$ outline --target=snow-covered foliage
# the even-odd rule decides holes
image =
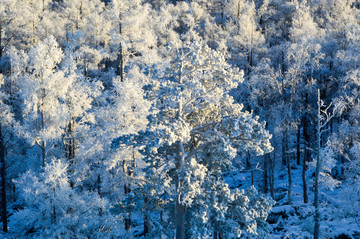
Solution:
[[[359,238],[360,116],[360,3],[356,0],[137,0],[0,0],[0,216],[2,228],[1,238],[219,238]]]
[[[78,192],[70,187],[67,172],[68,165],[62,160],[53,158],[52,162],[45,167],[43,172],[38,175],[31,171],[27,172],[16,181],[16,185],[21,195],[18,202],[22,205],[23,209],[15,212],[10,221],[9,227],[14,230],[15,235],[21,237],[33,232],[33,236],[40,238],[56,237],[65,238],[85,238],[90,237],[101,238],[105,236],[110,228],[106,228],[109,220],[107,216],[108,206],[107,201],[103,199],[95,192],[84,191]]]
[[[165,180],[160,195],[145,191],[144,196],[148,201],[158,202],[162,196],[171,201],[163,202],[168,204],[175,201],[187,208],[187,214],[191,216],[193,207],[200,207],[198,203],[212,205],[211,196],[203,198],[204,194],[217,194],[221,197],[236,197],[231,194],[227,184],[223,184],[224,190],[219,190],[216,186],[224,173],[232,169],[232,161],[240,150],[253,150],[259,155],[272,150],[269,140],[271,137],[257,117],[253,117],[251,113],[242,111],[242,105],[235,104],[228,92],[242,82],[242,73],[230,67],[225,61],[224,55],[209,48],[199,43],[191,43],[179,48],[170,48],[169,51],[173,53],[169,64],[160,69],[152,70],[157,80],[152,83],[148,94],[155,99],[154,108],[154,118],[150,123],[149,133],[156,135],[158,144],[153,146],[159,148],[153,153],[144,155],[147,166],[147,178],[163,176],[154,172],[154,167],[173,178],[172,183]],[[209,210],[209,221],[202,219],[203,223],[208,224],[210,230],[219,230],[210,217],[218,217],[226,213],[228,207],[233,204],[235,199],[225,199],[221,210]],[[191,234],[194,229],[190,226],[186,231]],[[138,146],[147,147],[143,142],[137,142]],[[123,143],[120,136],[118,140],[120,147]],[[238,226],[236,230],[240,233],[242,227]],[[177,218],[179,212],[175,211]],[[147,187],[141,182],[142,187]],[[156,179],[156,183],[162,180]],[[152,197],[161,197],[156,199]],[[213,179],[209,181],[209,177]],[[256,232],[255,228],[252,232]]]

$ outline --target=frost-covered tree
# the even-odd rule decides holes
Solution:
[[[101,86],[96,81],[92,82],[87,82],[83,76],[79,75],[74,59],[74,54],[71,48],[67,49],[65,57],[54,38],[50,37],[31,49],[27,55],[21,51],[13,50],[10,55],[15,73],[13,75],[15,84],[17,88],[16,93],[21,100],[23,116],[21,134],[28,139],[30,145],[36,144],[41,150],[41,163],[44,167],[47,161],[46,158],[49,150],[53,151],[50,155],[64,155],[65,151],[61,152],[60,145],[64,142],[68,158],[74,158],[74,142],[77,127],[87,128],[86,123],[92,122],[92,116],[86,112],[92,107],[92,97],[98,96]],[[22,87],[25,85],[30,87]]]
[[[222,54],[198,43],[187,44],[180,48],[174,48],[170,50],[173,56],[169,65],[161,67],[165,70],[155,72],[156,81],[152,83],[149,92],[155,99],[155,116],[150,125],[157,140],[153,142],[154,146],[145,151],[152,154],[146,156],[148,164],[153,165],[148,169],[149,177],[161,177],[164,182],[162,191],[175,203],[175,220],[176,238],[186,238],[189,231],[185,230],[187,221],[186,216],[187,209],[191,210],[193,204],[204,191],[206,178],[211,175],[215,178],[214,183],[221,181],[222,173],[231,167],[231,160],[235,157],[238,150],[253,149],[259,154],[271,151],[271,146],[269,142],[270,137],[262,124],[248,112],[243,112],[241,104],[234,104],[232,97],[227,93],[242,81],[242,73],[230,67],[226,62]],[[150,201],[154,200],[151,194],[147,193]],[[123,143],[120,136],[119,145]],[[159,154],[155,153],[157,147]]]
[[[9,226],[17,237],[23,237],[30,234],[35,237],[83,238],[90,237],[101,238],[105,236],[109,233],[110,225],[111,221],[106,212],[108,207],[106,200],[100,198],[96,192],[82,191],[81,192],[71,189],[68,177],[68,164],[62,160],[53,158],[50,163],[45,166],[44,171],[39,174],[29,171],[22,175],[16,182],[21,196],[18,200],[22,202],[23,208],[12,215]]]
[[[327,106],[326,107],[320,97],[320,89],[318,90],[317,115],[317,139],[316,164],[314,190],[314,200],[315,212],[314,219],[315,223],[314,228],[314,238],[316,239],[320,238],[320,220],[319,190],[320,180],[325,177],[323,176],[329,172],[334,165],[334,161],[333,154],[332,150],[328,147],[321,151],[321,135],[324,131],[324,128],[330,121],[335,115],[335,113],[339,113],[342,109],[342,103],[338,102],[335,104],[332,112],[328,112],[331,105]],[[329,179],[326,179],[329,184],[332,182],[329,183]]]
[[[67,108],[65,112],[67,124],[62,133],[62,141],[65,151],[65,156],[68,160],[70,172],[74,172],[77,165],[77,160],[79,159],[77,156],[79,148],[90,132],[89,124],[94,124],[95,122],[94,109],[94,100],[101,96],[101,91],[103,87],[101,83],[95,79],[90,81],[83,76],[81,69],[77,68],[77,65],[75,61],[76,51],[74,52],[72,47],[68,46],[65,50],[64,56],[62,60],[60,69],[63,73],[63,76],[66,81],[67,85],[62,99]],[[82,174],[81,170],[79,170],[73,175],[68,175],[71,179],[70,183],[73,188],[75,181],[79,181],[78,176]]]
[[[57,44],[56,40],[52,36],[37,45],[36,47],[32,47],[28,54],[21,51],[13,51],[14,64],[18,71],[14,76],[16,77],[15,81],[19,89],[17,93],[23,104],[22,109],[23,118],[22,129],[24,137],[28,138],[30,145],[36,144],[41,150],[40,163],[44,167],[47,162],[47,154],[50,147],[46,144],[54,145],[55,141],[60,139],[61,135],[66,123],[66,106],[60,98],[64,96],[68,85],[62,72],[56,70],[63,57],[63,53]]]
[[[229,36],[227,43],[228,46],[232,55],[231,60],[236,65],[245,70],[248,75],[251,72],[257,61],[258,55],[265,51],[264,47],[265,39],[259,26],[259,22],[255,7],[255,3],[253,2],[241,0],[234,0],[226,2],[226,12],[229,18],[229,21],[226,25],[226,31],[228,32]]]
[[[94,123],[87,132],[87,136],[79,146],[77,157],[79,161],[79,168],[77,169],[81,183],[88,187],[96,189],[101,196],[108,198],[111,203],[115,205],[122,201],[125,195],[130,193],[133,189],[133,183],[131,183],[138,175],[142,168],[140,156],[136,149],[129,147],[119,150],[111,150],[112,140],[119,135],[136,134],[141,130],[145,129],[148,123],[147,117],[149,113],[150,101],[144,99],[143,85],[148,83],[148,79],[145,75],[140,73],[138,68],[135,67],[126,74],[125,81],[121,81],[121,77],[117,77],[112,80],[113,88],[107,91],[103,92],[102,97],[106,97],[106,101],[99,100],[100,106],[94,110]],[[126,216],[125,224],[125,228],[131,230],[131,216],[123,212],[118,212],[119,217]],[[121,219],[119,223],[124,223]]]
[[[156,41],[156,37],[153,32],[153,28],[150,24],[153,17],[150,5],[145,3],[141,0],[131,1],[125,1],[115,0],[110,3],[107,13],[107,17],[111,24],[111,32],[110,30],[111,43],[109,47],[111,49],[110,54],[111,59],[116,61],[116,73],[123,81],[125,77],[125,69],[131,58],[133,58],[132,63],[136,58],[142,64],[152,63],[157,61],[155,49]]]

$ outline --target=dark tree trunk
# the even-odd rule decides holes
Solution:
[[[303,199],[304,203],[308,203],[307,185],[306,178],[306,163],[309,158],[310,160],[310,153],[308,149],[305,149],[305,155],[303,159],[302,170],[302,174],[303,190]]]
[[[148,199],[145,195],[144,202],[145,207],[144,210],[144,236],[146,237],[147,234],[150,233],[151,228],[151,224],[149,215],[148,210]]]
[[[287,157],[286,157],[288,149],[287,151],[287,131],[285,128],[285,131],[283,135],[282,144],[282,164],[285,166],[287,163]]]
[[[131,229],[131,215],[129,212],[125,217],[124,221],[125,225],[125,229],[128,231],[132,230]],[[129,169],[128,166],[127,162],[124,159],[123,164],[123,169],[125,174],[127,174],[130,178],[132,175],[132,170]],[[129,183],[127,181],[124,186],[124,192],[125,196],[131,192],[131,187]]]
[[[51,224],[55,224],[56,222],[56,204],[55,206],[54,202],[52,198],[50,201],[51,209],[52,207],[51,214]],[[54,186],[53,191],[53,198],[57,197],[56,196],[56,189]]]
[[[117,72],[116,72],[119,77],[120,75],[121,82],[125,81],[124,80],[125,72],[124,73],[125,65],[124,58],[123,45],[124,44],[120,43],[119,50],[118,61],[119,59],[119,64],[117,68]],[[119,21],[120,19],[119,28],[119,34],[122,35],[122,27],[121,18],[121,14],[119,14]]]
[[[122,83],[124,80],[124,74],[125,76],[124,70],[125,66],[124,61],[124,57],[123,48],[122,44],[120,44],[119,57],[118,76],[119,75]]]
[[[289,205],[292,204],[291,199],[292,186],[291,167],[289,152],[288,153],[289,149],[288,128],[288,123],[286,119],[285,122],[285,131],[283,136],[282,149],[282,161],[284,165],[287,165],[288,183],[288,203]]]
[[[292,181],[291,168],[291,164],[290,157],[287,153],[286,157],[287,163],[288,180],[288,204],[291,205],[292,203],[291,197],[292,191]]]
[[[265,156],[264,154],[263,161],[263,168],[264,166],[263,171],[263,193],[266,194],[268,193],[268,167],[269,169],[268,165],[270,157],[269,156],[271,155],[267,154]]]
[[[8,231],[7,226],[7,204],[6,185],[6,172],[5,153],[5,143],[3,137],[2,130],[2,126],[0,122],[0,160],[1,166],[0,170],[1,178],[1,215],[3,226],[3,231],[6,232]]]
[[[185,218],[186,206],[182,203],[180,190],[182,182],[180,178],[180,175],[177,175],[176,180],[176,190],[177,192],[175,205],[176,225],[176,239],[184,239],[185,237]],[[181,142],[179,140],[178,145],[177,154],[176,170],[179,172],[181,169],[184,155],[183,154],[183,146]]]
[[[301,159],[300,148],[300,142],[301,132],[301,128],[299,124],[297,132],[297,148],[296,155],[297,161],[297,165],[300,165],[301,164],[301,160],[300,157]]]
[[[186,207],[181,202],[181,196],[180,193],[177,197],[176,202],[176,209],[175,207],[176,213],[176,239],[184,239],[185,237],[185,217]]]
[[[69,183],[72,189],[73,187],[74,189],[74,183],[72,179],[71,181],[71,177],[74,171],[73,168],[73,166],[75,158],[75,145],[74,132],[74,128],[75,120],[73,119],[72,118],[68,124],[68,134],[69,140],[68,138],[67,143],[63,142],[66,144],[65,147],[66,155],[68,160],[69,166],[68,173],[69,179]]]
[[[249,151],[247,151],[246,162],[246,167],[250,169],[251,177],[251,185],[254,185],[254,173],[251,163],[251,156]]]
[[[307,113],[308,107],[308,93],[306,93],[305,96],[305,108],[306,106],[305,114],[303,118],[303,132],[304,142],[304,155],[302,165],[302,173],[303,191],[303,195],[304,203],[308,203],[307,185],[306,178],[306,170],[307,168],[306,163],[310,161],[310,153],[309,149],[310,145],[310,136],[308,133],[308,111]]]
[[[42,140],[41,143],[37,144],[40,146],[41,150],[41,155],[42,165],[44,169],[46,166],[46,144],[45,140]],[[41,129],[44,130],[45,128],[44,113],[42,109],[40,113],[41,117]]]
[[[321,124],[320,118],[321,114],[321,109],[320,90],[318,90],[318,102],[317,123],[317,150],[315,178],[314,193],[314,200],[315,214],[314,219],[315,223],[314,228],[314,239],[319,239],[320,237],[320,220],[319,201],[319,181],[320,169],[321,165],[320,158],[321,137],[321,128],[320,124]]]
[[[271,174],[270,179],[270,193],[272,198],[275,199],[274,194],[275,177],[275,153],[274,151],[274,155],[272,159],[271,158],[269,154],[270,162],[270,176]]]
[[[44,99],[46,94],[45,89],[42,89],[42,95],[41,102],[39,107],[40,109],[39,111],[41,119],[41,130],[45,131],[45,113],[43,109],[44,109]],[[42,143],[38,142],[39,147],[41,148],[42,154],[42,165],[44,169],[46,166],[46,142],[44,139],[40,142]],[[43,78],[42,81],[44,81]]]

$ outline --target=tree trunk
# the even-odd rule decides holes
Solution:
[[[180,141],[177,141],[176,170],[176,189],[175,208],[176,230],[176,239],[185,239],[185,218],[186,206],[182,203],[181,192],[181,187],[183,182],[182,175],[185,153],[184,144]],[[179,122],[182,118],[183,114],[182,95],[182,91],[180,94],[180,98],[178,102],[178,108],[176,118]],[[182,86],[183,82],[182,73],[183,67],[183,63],[181,62],[178,72],[178,86]]]
[[[304,155],[302,165],[302,175],[303,191],[303,195],[304,203],[308,203],[307,185],[306,178],[306,172],[307,166],[306,168],[306,163],[310,161],[310,153],[309,149],[310,145],[310,136],[308,133],[308,93],[306,93],[305,96],[305,114],[303,118],[303,128],[304,146]]]
[[[124,60],[124,56],[123,47],[122,43],[120,43],[119,50],[118,61],[119,59],[119,64],[117,68],[117,75],[119,75],[122,83],[124,80],[125,73],[124,71],[125,65]],[[119,34],[122,35],[122,27],[121,18],[121,14],[119,14],[119,21],[120,19],[119,28]]]
[[[46,94],[45,89],[42,89],[42,95],[41,102],[39,108],[41,120],[41,126],[40,126],[42,131],[45,131],[45,113],[43,109],[44,109],[44,99]],[[44,169],[46,165],[46,142],[44,139],[41,141],[41,145],[39,142],[38,145],[40,146],[42,153],[42,165]],[[42,81],[44,81],[43,79]]]
[[[319,239],[320,233],[320,221],[319,200],[319,179],[321,163],[320,160],[320,156],[321,136],[321,120],[320,122],[321,110],[320,89],[318,89],[318,100],[317,104],[318,108],[317,117],[317,151],[316,162],[315,181],[314,190],[315,190],[314,194],[315,194],[314,198],[315,214],[314,219],[315,223],[314,228],[314,239]]]
[[[123,47],[121,43],[120,42],[119,57],[119,61],[118,72],[117,72],[120,77],[122,83],[124,80],[124,66],[125,68],[124,60]]]
[[[145,207],[144,210],[144,236],[145,238],[147,234],[150,233],[151,229],[151,224],[149,215],[148,210],[148,199],[145,195],[144,202]]]
[[[97,189],[99,197],[102,198],[101,183],[101,176],[102,175],[98,174],[97,179]],[[99,214],[100,218],[102,216],[104,212],[103,212],[102,208],[99,208]]]
[[[54,186],[53,188],[53,199],[50,199],[50,204],[52,209],[51,210],[51,224],[55,224],[56,222],[56,208],[55,204],[53,200],[55,199],[56,195],[56,190]]]
[[[39,145],[41,149],[42,165],[44,169],[46,166],[46,144],[45,140],[42,140],[40,145],[39,143]],[[40,113],[41,115],[41,129],[44,130],[45,130],[44,113],[42,109]]]
[[[282,161],[284,165],[287,165],[288,183],[288,204],[290,205],[292,204],[291,197],[292,185],[291,170],[291,166],[290,159],[288,151],[289,150],[288,139],[288,123],[286,119],[285,122],[285,131],[283,136],[282,149]]]
[[[289,155],[287,153],[286,157],[287,163],[288,181],[288,204],[291,205],[292,203],[291,197],[292,191],[292,184],[291,167],[291,163]]]
[[[268,168],[269,159],[269,157],[270,159],[269,154],[265,154],[267,155],[264,155],[263,160],[263,168],[264,166],[263,171],[263,193],[266,194],[268,193],[268,170],[269,166]]]
[[[71,176],[73,172],[74,172],[73,167],[75,156],[75,145],[74,132],[74,128],[75,120],[72,118],[68,124],[68,133],[67,133],[69,138],[67,143],[63,142],[66,144],[65,147],[66,155],[68,160],[69,166],[68,173],[69,179],[69,183],[72,189],[73,187],[74,189],[74,183],[72,179],[71,181]],[[69,107],[70,109],[70,104]]]
[[[129,213],[126,214],[124,221],[125,225],[125,229],[128,231],[132,230],[131,229],[131,214]],[[123,162],[123,170],[126,175],[132,176],[131,174],[131,170],[128,169],[128,165],[124,159]],[[124,192],[125,196],[131,192],[131,188],[127,181],[126,183],[125,181],[124,190]]]
[[[181,186],[182,182],[181,178],[182,178],[180,174],[182,170],[182,166],[184,158],[184,149],[182,144],[179,140],[178,145],[177,154],[176,171],[177,169],[176,185],[176,194],[177,192],[176,199],[175,209],[176,225],[176,239],[184,239],[185,237],[185,216],[186,208],[181,199]]]
[[[301,163],[301,159],[300,161],[301,156],[300,151],[300,142],[301,132],[301,128],[299,124],[297,132],[297,150],[296,155],[297,161],[297,165],[300,165]]]
[[[253,169],[251,163],[251,156],[249,151],[247,151],[246,162],[246,167],[250,169],[251,177],[251,185],[254,185],[254,174]]]
[[[272,198],[275,199],[274,194],[275,177],[275,171],[274,173],[275,169],[275,153],[274,151],[274,155],[272,159],[271,158],[269,154],[270,162],[271,163],[270,166],[271,175],[270,177],[271,181],[270,179],[270,193]]]
[[[175,207],[176,213],[176,239],[184,239],[185,237],[185,210],[186,212],[185,204],[184,206],[181,202],[181,196],[179,193],[177,196],[176,205],[176,209]]]
[[[303,199],[304,203],[308,203],[307,185],[306,178],[306,163],[307,161],[310,157],[310,153],[308,149],[305,149],[305,153],[302,164],[302,174],[303,190]]]
[[[75,148],[74,129],[75,119],[74,121],[73,117],[69,123],[69,137],[68,154],[69,164],[72,165],[74,164],[75,154]]]
[[[7,205],[6,186],[6,172],[5,153],[5,143],[3,138],[1,121],[0,123],[0,160],[1,166],[0,170],[1,178],[1,215],[3,226],[3,231],[6,232],[8,231],[7,226]]]
[[[288,126],[285,126],[285,131],[283,135],[282,142],[282,164],[285,165],[287,164],[287,160],[286,155],[288,150],[287,149],[287,129],[286,127]]]

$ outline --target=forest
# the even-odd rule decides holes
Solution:
[[[219,239],[248,238],[301,239],[309,238],[360,239],[360,2],[356,0],[0,0],[0,229],[0,238],[52,238],[61,239],[90,238]]]

